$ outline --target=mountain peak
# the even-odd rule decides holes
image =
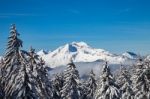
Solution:
[[[128,58],[117,55],[111,53],[105,50],[101,49],[97,49],[90,47],[87,43],[83,42],[74,42],[66,44],[65,45],[60,47],[53,51],[47,54],[41,55],[40,55],[45,61],[47,65],[52,67],[52,68],[54,67],[68,64],[68,63],[71,57],[74,62],[94,62],[98,60],[108,60],[109,63],[113,63],[114,64],[118,63],[122,63],[126,61],[126,59]],[[41,52],[43,53],[44,51],[42,50]]]
[[[72,42],[71,45],[75,45],[79,47],[89,47],[88,44],[82,41],[80,42]]]
[[[63,47],[63,51],[66,52],[77,52],[77,50],[76,46],[75,46],[72,44],[67,44]],[[60,47],[60,49],[61,49],[61,48]]]
[[[73,53],[78,51],[80,49],[84,48],[88,48],[89,46],[84,42],[71,42],[73,43],[69,43],[59,48],[59,51],[61,48],[62,52],[69,52]],[[63,49],[63,50],[62,51],[62,49]]]

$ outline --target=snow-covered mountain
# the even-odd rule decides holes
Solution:
[[[73,42],[69,44],[67,44],[65,45],[60,47],[53,51],[48,53],[46,53],[42,50],[39,52],[36,53],[41,56],[45,61],[47,65],[53,68],[58,66],[65,65],[70,61],[70,58],[72,58],[74,62],[92,62],[97,61],[106,60],[111,64],[118,64],[123,63],[129,60],[130,57],[123,55],[119,55],[113,54],[105,50],[101,49],[96,49],[91,47],[87,44],[84,42]]]
[[[48,54],[48,52],[42,49],[43,50],[41,50],[38,52],[36,53],[40,56],[42,56]]]
[[[126,52],[122,54],[124,56],[130,59],[137,59],[138,57],[138,55],[132,52]]]

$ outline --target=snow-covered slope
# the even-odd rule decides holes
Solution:
[[[40,56],[42,56],[48,54],[48,52],[42,49],[43,50],[41,50],[38,52],[36,53]]]
[[[137,59],[138,57],[138,55],[132,52],[126,52],[122,54],[124,56],[129,58],[130,59]]]
[[[47,54],[45,52],[44,55],[41,51],[37,53],[45,60],[45,61],[47,65],[53,68],[61,65],[65,65],[69,62],[70,58],[72,58],[74,62],[92,62],[100,60],[106,60],[111,64],[118,64],[126,62],[126,61],[130,59],[129,58],[125,56],[113,54],[105,50],[101,49],[96,49],[91,47],[84,42],[73,42],[69,44],[67,44],[65,45],[60,47],[53,51]]]

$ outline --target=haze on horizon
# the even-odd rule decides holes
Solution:
[[[126,51],[130,51],[134,52],[138,54],[149,54],[150,52],[150,9],[150,0],[89,0],[77,0],[73,1],[69,0],[13,0],[1,0],[0,3],[0,55],[3,55],[6,47],[7,42],[7,38],[9,35],[9,28],[12,23],[15,23],[18,31],[21,35],[21,39],[23,40],[24,44],[23,48],[28,49],[32,45],[37,51],[41,49],[53,50],[58,47],[70,42],[77,41],[83,41],[87,43],[91,46],[95,48],[101,48],[109,51],[113,53],[122,53]]]

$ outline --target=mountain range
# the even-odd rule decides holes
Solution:
[[[49,70],[49,74],[53,77],[55,74],[63,72],[66,67],[66,66],[70,61],[71,58],[79,71],[79,73],[82,78],[86,77],[91,70],[92,68],[96,75],[99,75],[102,69],[101,69],[104,64],[105,60],[106,61],[108,62],[111,69],[113,71],[117,70],[120,66],[121,63],[124,66],[130,66],[138,59],[138,55],[133,52],[130,52],[128,51],[124,53],[120,54],[114,54],[106,50],[97,48],[94,48],[88,45],[87,43],[83,42],[72,42],[59,47],[56,49],[52,51],[47,51],[43,50],[43,49],[37,52],[38,55],[43,58],[50,71]],[[147,59],[150,59],[150,56],[147,56]],[[0,61],[2,57],[3,56],[0,56]]]
[[[46,65],[50,66],[52,68],[58,67],[64,65],[66,65],[69,61],[71,59],[75,62],[88,62],[103,61],[107,61],[111,64],[124,64],[133,60],[137,59],[138,57],[139,56],[132,52],[126,52],[120,55],[111,53],[110,52],[103,49],[97,49],[90,46],[87,43],[83,42],[73,42],[71,43],[66,44],[62,46],[61,46],[55,50],[54,51],[50,51],[48,52],[44,50],[40,50],[40,51],[36,53],[45,60]]]

